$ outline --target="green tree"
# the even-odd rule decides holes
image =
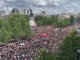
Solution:
[[[28,37],[31,36],[31,29],[28,22],[28,16],[17,14],[11,14],[7,20],[4,20],[0,19],[0,41],[2,42],[6,42],[10,40],[11,39],[15,39],[15,40],[19,39],[19,40],[24,37]]]
[[[75,19],[73,15],[71,15],[69,19],[70,19],[71,24],[75,23],[74,22],[74,18]]]
[[[2,20],[1,24],[0,33],[0,41],[2,42],[6,42],[10,40],[12,35],[14,34],[10,31],[10,28],[8,24],[7,20]]]
[[[13,14],[9,17],[8,21],[10,26],[13,33],[13,38],[15,38],[16,40],[16,38],[20,39],[25,36],[27,37],[31,35],[31,30],[26,16],[21,15],[17,14]]]
[[[41,49],[41,53],[40,54],[35,60],[56,60],[56,58],[54,54],[50,52],[46,52],[46,50],[45,49]]]
[[[63,43],[60,47],[59,59],[57,60],[75,60],[76,52],[75,52],[77,48],[80,48],[80,37],[79,35],[78,37],[76,32],[74,32],[72,33],[64,39]]]

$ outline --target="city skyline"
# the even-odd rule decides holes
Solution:
[[[0,10],[7,10],[7,12],[12,10],[12,8],[19,8],[17,9],[24,8],[28,9],[31,8],[32,9],[34,13],[38,13],[43,10],[44,7],[44,9],[47,13],[48,14],[52,14],[65,13],[79,13],[80,11],[80,6],[79,8],[80,4],[80,0],[0,0]]]

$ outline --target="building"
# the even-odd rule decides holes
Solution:
[[[17,8],[13,8],[11,12],[11,14],[19,14],[20,13],[18,9]]]
[[[25,9],[20,9],[19,11],[21,15],[29,15],[29,10]]]
[[[1,17],[5,15],[6,15],[6,11],[2,10],[0,10],[0,17]]]
[[[29,10],[24,8],[20,9],[13,8],[11,12],[12,15],[13,13],[18,14],[16,13],[23,15],[29,15],[30,14]]]
[[[62,19],[69,18],[73,15],[75,14],[69,13],[61,13],[63,14],[58,14],[58,19]]]

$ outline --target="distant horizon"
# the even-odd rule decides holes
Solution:
[[[0,0],[0,10],[7,10],[7,8],[30,8],[36,13],[43,10],[44,9],[47,13],[48,14],[52,14],[63,13],[67,12],[65,13],[80,13],[80,0]],[[9,10],[8,9],[8,11],[9,11]]]
[[[37,12],[33,10],[33,13],[36,15],[40,14],[42,11],[45,11],[46,13],[46,15],[51,15],[64,14],[74,14],[72,15],[76,14],[79,14],[80,12],[79,13],[69,12],[56,13],[57,14],[53,13],[51,14],[44,10],[39,10],[38,12]],[[1,9],[4,10],[6,13],[6,15],[9,15],[13,8],[9,8],[9,7],[5,9]],[[17,9],[21,9],[19,10],[23,9],[30,10],[26,8],[15,8]],[[1,10],[0,9],[0,11],[1,11]],[[36,12],[36,13],[35,14],[35,12]]]

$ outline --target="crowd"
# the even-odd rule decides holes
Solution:
[[[38,27],[36,31],[35,36],[32,37],[26,40],[22,40],[14,43],[10,43],[4,46],[0,47],[0,60],[35,60],[35,56],[36,57],[39,55],[41,47],[42,48],[46,49],[46,51],[50,52],[54,52],[58,51],[58,47],[61,43],[66,35],[67,35],[72,31],[73,27],[69,26],[70,27],[60,28],[55,28],[52,26],[45,26],[43,27]],[[48,35],[48,39],[47,40],[43,40],[40,36],[41,35],[38,35],[43,33],[47,33]]]

